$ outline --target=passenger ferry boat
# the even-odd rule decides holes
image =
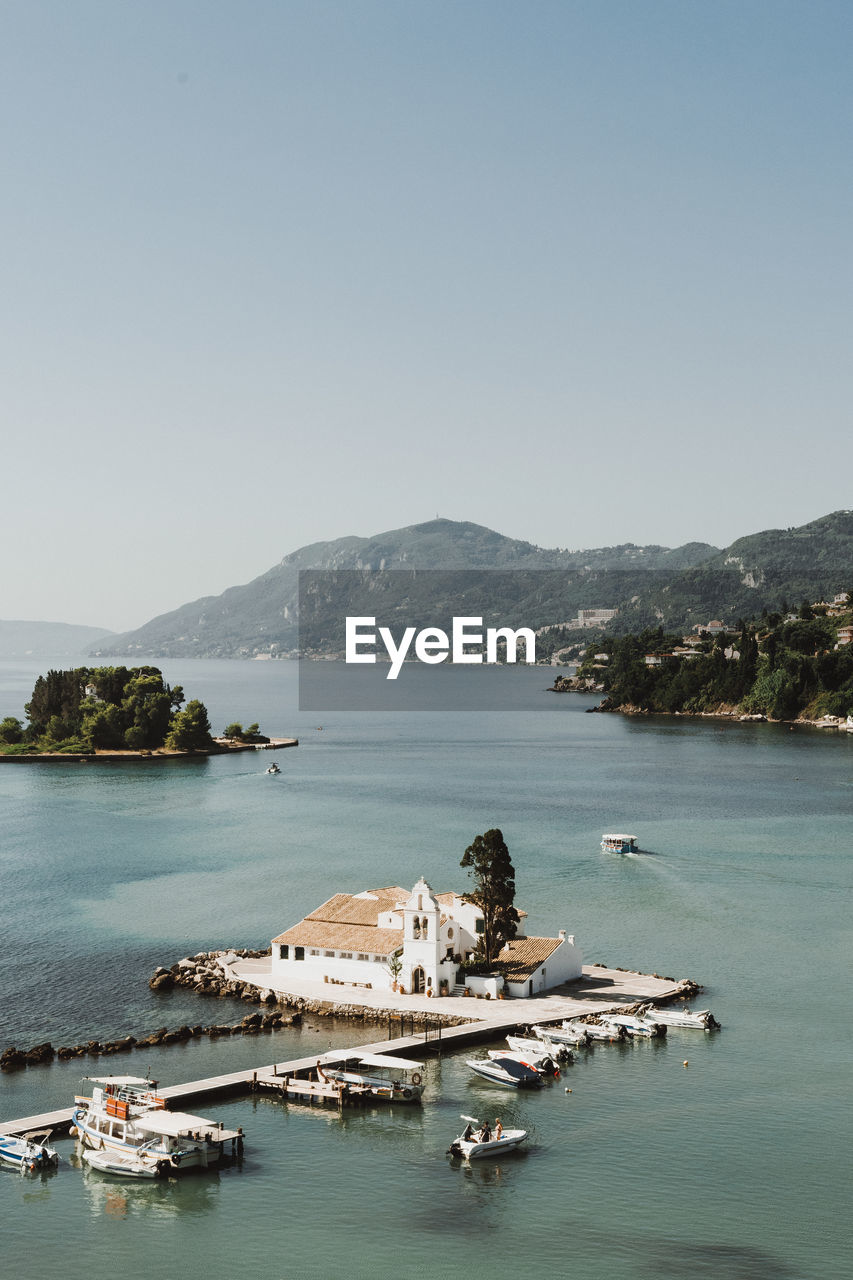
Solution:
[[[634,834],[603,834],[601,840],[601,847],[603,851],[624,854],[639,852],[636,844],[637,838]]]
[[[165,1100],[157,1094],[157,1082],[145,1078],[126,1076],[86,1077],[93,1085],[92,1096],[75,1096],[72,1126],[82,1144],[88,1148],[141,1157],[155,1166],[163,1162],[169,1167],[205,1167],[218,1163],[225,1141],[243,1140],[240,1132],[227,1131],[201,1117],[167,1110]]]

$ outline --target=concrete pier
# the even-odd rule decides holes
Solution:
[[[558,1023],[567,1018],[613,1010],[644,1001],[665,1001],[677,994],[682,983],[653,976],[590,965],[580,980],[530,999],[491,1001],[462,998],[425,999],[343,987],[333,989],[334,997],[325,984],[315,984],[324,999],[343,1004],[367,1003],[373,1010],[386,1009],[390,1018],[416,1018],[462,1012],[471,1020],[456,1026],[428,1026],[426,1032],[354,1046],[340,1053],[364,1054],[433,1055],[479,1042],[499,1040],[532,1023]],[[247,1093],[260,1086],[262,1081],[309,1072],[317,1063],[317,1052],[302,1058],[159,1088],[158,1092],[173,1109],[181,1109],[197,1101]],[[14,1135],[45,1127],[61,1133],[71,1125],[72,1107],[0,1123],[0,1135]],[[243,965],[258,963],[246,960]]]

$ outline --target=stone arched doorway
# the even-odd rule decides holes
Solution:
[[[414,994],[422,993],[425,988],[425,975],[422,966],[417,966],[412,973],[412,990]]]

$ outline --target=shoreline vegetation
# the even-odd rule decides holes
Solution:
[[[556,677],[551,692],[601,692],[604,696],[596,710],[638,715],[666,714],[830,726],[834,724],[846,727],[846,717],[853,715],[853,645],[839,638],[849,633],[853,612],[830,618],[817,607],[804,603],[797,614],[765,614],[757,622],[739,622],[737,628],[698,638],[665,633],[662,628],[647,629],[637,635],[604,637],[589,646],[573,677]]]
[[[207,709],[198,699],[185,703],[183,687],[166,685],[159,669],[152,666],[129,668],[121,666],[50,671],[37,679],[31,699],[24,708],[28,724],[11,715],[0,721],[0,761],[44,762],[48,761],[109,762],[201,757],[238,751],[281,748],[298,744],[296,739],[266,737],[255,723],[244,730],[240,723],[229,724],[221,737],[212,736]]]

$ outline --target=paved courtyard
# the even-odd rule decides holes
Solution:
[[[405,1015],[432,1014],[450,1015],[485,1022],[503,1023],[514,1017],[519,1021],[534,1023],[598,1012],[617,1006],[657,1000],[671,994],[678,987],[678,981],[638,973],[584,965],[581,979],[527,999],[493,1000],[455,996],[428,998],[424,994],[403,995],[389,991],[335,983],[281,981],[271,977],[271,957],[257,959],[238,960],[227,966],[227,972],[233,978],[282,995],[334,1005],[353,1005]]]

